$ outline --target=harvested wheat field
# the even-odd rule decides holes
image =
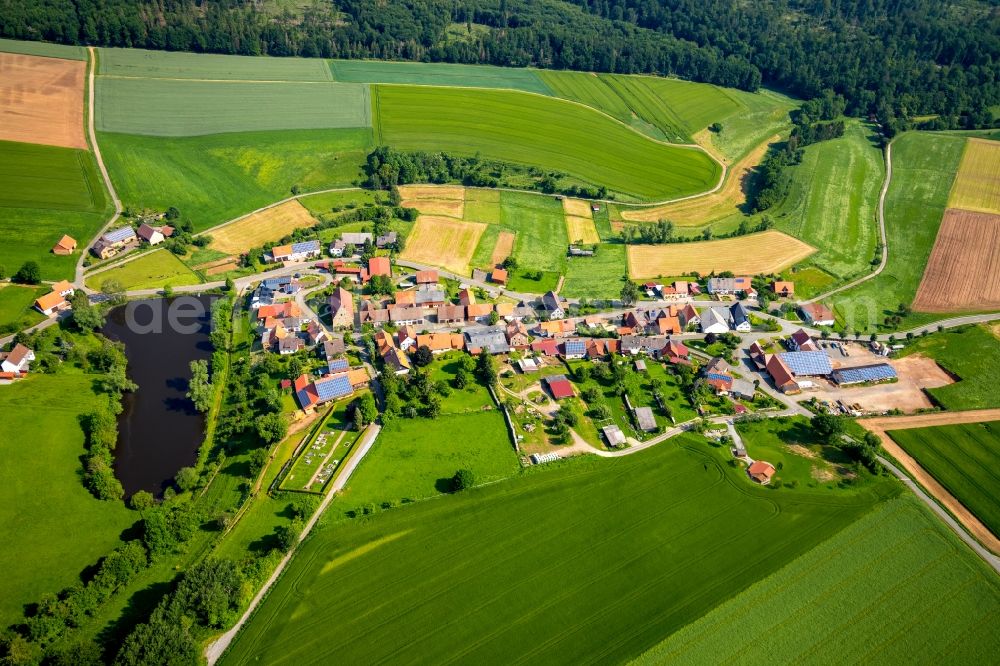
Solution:
[[[233,260],[225,263],[219,264],[205,270],[205,274],[210,276],[224,273],[239,269],[239,264]]]
[[[760,164],[770,144],[778,140],[779,136],[775,135],[760,144],[742,159],[728,168],[725,182],[720,189],[707,195],[642,210],[624,210],[621,215],[624,220],[635,222],[653,222],[663,219],[668,219],[678,226],[698,226],[740,212],[739,208],[746,200],[745,184],[753,168]]]
[[[409,261],[438,266],[460,275],[468,275],[470,260],[487,225],[479,223],[467,222],[444,217],[421,215],[417,220],[408,238],[402,258]]]
[[[464,215],[464,201],[451,199],[404,199],[401,204],[403,207],[416,208],[421,214],[430,215],[442,215],[462,219]]]
[[[591,202],[578,199],[564,198],[562,201],[564,212],[567,216],[571,216],[587,218],[592,218]]]
[[[88,149],[84,132],[84,82],[86,62],[0,52],[0,140],[50,145],[82,149]]]
[[[278,240],[296,229],[315,225],[317,222],[303,205],[295,200],[262,211],[253,213],[225,226],[209,232],[212,237],[211,249],[235,255],[264,244],[265,242]]]
[[[491,265],[496,266],[502,263],[508,257],[512,254],[516,236],[514,233],[507,231],[501,231],[498,235],[493,251],[491,259]]]
[[[591,218],[587,218],[567,215],[565,218],[567,230],[567,236],[571,243],[579,242],[585,244],[595,244],[600,242],[600,237],[596,229],[595,223]]]
[[[965,310],[988,310],[1000,308],[1000,215],[953,209],[948,209],[940,227],[913,304],[915,310],[923,312],[949,312]]]
[[[713,272],[730,271],[741,274],[776,273],[814,253],[816,248],[779,231],[770,230],[765,232],[728,239],[658,245],[632,245],[628,247],[628,264],[630,276],[635,279],[662,276],[683,275],[693,271],[705,274]]]
[[[397,188],[404,200],[434,199],[435,200],[450,200],[465,201],[465,188],[461,186],[435,185],[402,185]]]
[[[1000,142],[981,139],[969,138],[949,198],[948,206],[968,210],[1000,214]]]

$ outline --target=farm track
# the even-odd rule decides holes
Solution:
[[[859,424],[874,433],[881,439],[883,448],[941,505],[971,534],[994,554],[1000,554],[1000,540],[970,511],[946,489],[911,456],[890,438],[886,432],[893,430],[919,428],[1000,420],[1000,409],[989,409],[958,412],[944,412],[902,417],[890,417],[858,420]],[[986,558],[1000,573],[1000,558]]]
[[[75,270],[74,285],[79,288],[84,288],[84,268],[83,264],[93,244],[108,228],[118,220],[123,210],[121,202],[114,188],[100,150],[95,131],[95,99],[96,95],[95,80],[95,72],[97,68],[97,61],[95,49],[91,45],[88,49],[88,63],[89,67],[87,92],[88,108],[88,138],[106,188],[111,198],[114,207],[114,211],[111,217],[91,240],[82,248]]]

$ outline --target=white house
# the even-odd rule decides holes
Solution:
[[[720,334],[729,332],[729,311],[726,309],[712,308],[707,308],[702,311],[700,325],[702,333],[709,333]]]
[[[30,362],[35,360],[34,352],[19,342],[0,364],[0,368],[3,372],[14,373],[24,373],[28,371]]]
[[[147,242],[151,245],[156,245],[164,241],[164,236],[159,229],[153,227],[144,223],[140,225],[138,232],[138,236]]]
[[[321,252],[321,246],[319,241],[315,240],[299,242],[288,245],[276,246],[271,250],[272,259],[276,262],[291,261],[299,261],[319,256]]]

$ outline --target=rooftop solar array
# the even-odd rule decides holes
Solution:
[[[109,242],[120,242],[135,236],[134,230],[130,227],[120,227],[122,228],[115,229],[108,232],[104,235],[105,240]]]
[[[834,372],[834,379],[840,384],[858,383],[884,381],[891,379],[896,378],[897,374],[893,367],[887,364],[876,364],[876,365],[839,369]]]
[[[347,359],[340,358],[336,358],[329,361],[328,366],[330,371],[346,370],[350,367]]]
[[[352,386],[346,374],[342,374],[316,382],[315,385],[320,401],[325,401],[335,399],[352,393]]]
[[[297,253],[311,251],[318,251],[320,248],[320,243],[316,240],[312,240],[310,241],[300,242],[292,244],[291,249],[292,254]]]
[[[819,351],[806,351],[804,352],[789,352],[779,354],[780,358],[794,375],[829,375],[832,371],[832,366],[829,357],[825,352]]]
[[[565,342],[565,349],[567,354],[584,354],[586,350],[585,343],[581,340],[570,340]]]

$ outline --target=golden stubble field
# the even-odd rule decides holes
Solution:
[[[988,213],[1000,214],[1000,142],[982,139],[969,138],[949,198],[949,207]]]
[[[487,226],[481,223],[468,222],[442,216],[420,215],[407,239],[405,249],[401,256],[405,260],[441,267],[459,275],[468,275],[471,258]]]
[[[683,275],[693,271],[702,274],[725,271],[746,275],[776,273],[817,251],[813,247],[791,236],[774,230],[727,239],[659,245],[629,245],[628,250],[629,274],[636,279]]]
[[[81,149],[88,149],[84,131],[84,84],[86,62],[8,53],[0,53],[0,140],[50,145]]]
[[[212,237],[211,249],[233,255],[241,253],[270,241],[284,237],[296,229],[316,225],[317,221],[298,200],[293,200],[257,213],[252,214],[219,229],[209,232]]]

